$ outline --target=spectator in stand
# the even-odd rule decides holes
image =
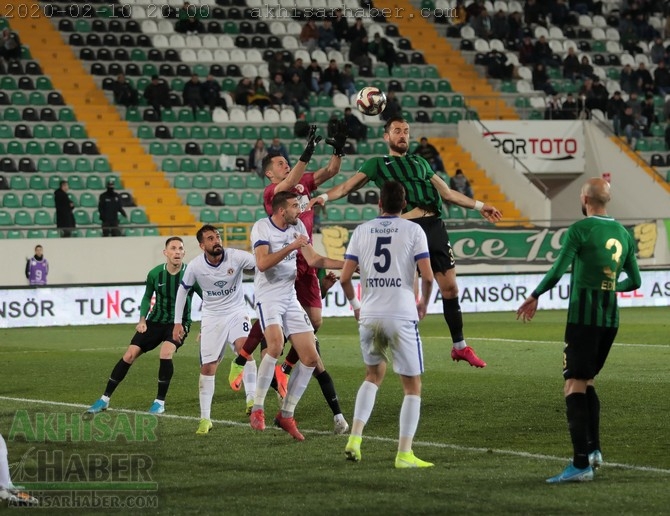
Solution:
[[[349,61],[350,61],[360,67],[372,67],[372,61],[369,55],[369,45],[367,36],[355,40],[351,43],[349,53]]]
[[[498,39],[502,41],[507,41],[509,37],[509,25],[506,13],[502,10],[498,10],[498,11],[493,17],[491,22],[491,26],[492,38]]]
[[[319,36],[319,31],[317,27],[314,19],[310,18],[306,22],[301,31],[299,38],[302,45],[306,47],[307,51],[311,53],[317,47]]]
[[[249,105],[253,105],[258,106],[262,109],[272,104],[269,93],[265,85],[263,78],[258,75],[254,80],[252,88],[253,92],[252,94],[248,99]]]
[[[654,81],[655,91],[664,96],[670,93],[670,71],[665,65],[665,60],[660,60],[657,67],[654,71]]]
[[[518,48],[519,56],[519,61],[521,64],[526,66],[534,64],[536,60],[535,47],[529,35],[524,35],[521,43]]]
[[[243,77],[238,83],[233,93],[234,102],[239,105],[245,106],[249,106],[249,98],[254,95],[254,90],[251,78],[247,77]]]
[[[467,5],[466,9],[465,7],[467,18],[467,22],[470,23],[476,18],[484,7],[484,0],[475,0]]]
[[[200,7],[198,6],[189,4],[189,2],[184,2],[183,6],[179,10],[179,20],[175,25],[175,31],[181,33],[192,34],[190,33],[196,34],[205,32],[205,25],[200,21],[199,16]]]
[[[553,53],[544,35],[541,35],[536,43],[534,47],[535,63],[540,63],[545,66],[551,66],[555,64],[553,60]]]
[[[193,113],[193,117],[195,120],[198,109],[203,109],[205,105],[202,95],[202,85],[197,74],[192,74],[190,81],[186,82],[183,88],[183,105],[191,107]]]
[[[353,73],[353,69],[351,64],[347,63],[344,68],[340,75],[340,79],[338,87],[340,91],[350,97],[356,93],[355,80]]]
[[[648,92],[649,91],[654,92],[654,82],[652,77],[649,71],[645,65],[643,61],[638,64],[638,69],[634,72],[635,82],[637,86],[637,91],[640,93]]]
[[[558,27],[562,29],[568,24],[572,24],[576,25],[576,23],[572,23],[571,17],[569,11],[569,9],[564,0],[556,0],[552,6],[550,10],[551,16],[551,24]]]
[[[455,8],[453,10],[453,15],[450,21],[455,26],[459,28],[466,24],[468,15],[466,9],[464,5],[464,0],[457,0]]]
[[[321,92],[321,82],[323,71],[319,65],[316,59],[312,59],[310,63],[305,72],[304,80],[309,86],[311,90],[317,93]]]
[[[542,8],[536,0],[527,0],[524,6],[524,21],[527,26],[534,28],[538,25],[546,26],[545,15]]]
[[[477,37],[488,40],[492,38],[492,20],[488,13],[487,8],[482,8],[476,18],[473,19],[471,25],[474,30]]]
[[[641,128],[644,126],[640,123],[640,119],[634,115],[633,110],[631,106],[627,106],[624,111],[623,115],[621,117],[621,127],[626,137],[628,145],[635,149],[637,141],[642,137],[642,133]]]
[[[521,13],[519,11],[515,11],[510,13],[508,17],[509,32],[508,33],[508,40],[515,42],[522,38],[523,32],[523,21]]]
[[[274,137],[271,144],[268,148],[268,154],[273,155],[281,155],[285,160],[290,169],[291,167],[288,152],[284,144],[280,142],[280,138]]]
[[[591,64],[587,55],[584,55],[581,60],[579,67],[579,71],[578,78],[583,80],[586,78],[594,78],[594,70]]]
[[[537,63],[534,68],[532,73],[533,89],[543,91],[549,95],[554,95],[557,93],[550,82],[549,77],[544,65],[541,63]]]
[[[574,82],[576,78],[580,77],[580,63],[578,58],[573,47],[569,47],[566,55],[563,61],[563,77],[570,80]]]
[[[657,37],[654,41],[650,48],[649,56],[653,64],[658,64],[664,60],[666,51],[663,43],[663,38]]]
[[[76,222],[73,214],[74,204],[68,195],[69,185],[66,180],[61,180],[59,187],[54,193],[55,217],[56,225],[62,238],[67,238],[71,237],[73,231],[76,226]]]
[[[293,106],[297,117],[302,113],[301,112],[310,110],[309,97],[309,91],[305,83],[299,77],[298,73],[294,73],[287,84],[285,85],[284,100],[285,103]]]
[[[636,78],[633,70],[630,64],[626,64],[620,72],[619,81],[621,88],[625,93],[630,94],[637,91],[637,87]]]
[[[450,188],[472,199],[474,198],[474,194],[471,186],[469,182],[461,169],[457,169],[454,176],[450,180]]]
[[[364,27],[362,18],[359,17],[355,19],[355,23],[348,29],[347,37],[346,38],[349,43],[353,43],[354,41],[359,40],[363,38],[368,36],[366,27]]]
[[[606,111],[607,103],[609,95],[607,89],[601,82],[600,78],[597,75],[593,77],[593,90],[595,98],[592,102],[592,106],[586,106],[590,109],[600,109],[603,113]]]
[[[166,82],[160,79],[158,75],[153,75],[150,82],[145,89],[144,96],[148,103],[155,111],[159,120],[161,120],[161,107],[167,109],[171,109],[170,94],[170,90]]]
[[[344,111],[344,122],[346,123],[348,136],[358,141],[367,139],[367,126],[362,122],[359,119],[356,115],[354,115],[351,108],[347,107]]]
[[[421,137],[419,144],[414,153],[422,157],[428,161],[433,171],[446,173],[445,168],[441,157],[436,147],[429,143],[426,137]]]
[[[276,73],[273,80],[270,84],[269,93],[270,100],[273,105],[279,106],[284,103],[285,91],[285,87],[283,75],[282,73]]]
[[[392,75],[392,69],[396,60],[396,52],[391,42],[387,38],[382,38],[379,33],[375,33],[372,41],[369,45],[369,49],[370,53],[376,56],[377,60],[386,64],[388,68],[389,75]]]
[[[651,136],[651,126],[658,121],[655,114],[654,97],[653,93],[647,93],[641,107],[641,113],[642,117],[645,121],[643,132],[645,136]]]
[[[112,237],[123,236],[119,226],[119,212],[127,219],[127,215],[122,205],[120,196],[115,191],[115,181],[110,179],[107,183],[107,189],[99,197],[98,209],[99,215],[101,221],[103,237],[114,236]]]
[[[139,101],[137,91],[126,78],[124,74],[119,74],[112,87],[115,104],[122,105],[128,107],[137,106]]]
[[[0,57],[4,58],[7,62],[14,60],[18,61],[21,56],[21,42],[18,34],[12,32],[6,27],[2,32],[2,40],[0,43]]]
[[[626,107],[620,91],[615,91],[612,97],[608,100],[607,109],[607,116],[613,123],[614,132],[618,137],[621,133],[621,117]]]
[[[283,55],[282,51],[275,51],[273,58],[268,65],[269,76],[274,77],[278,73],[285,75],[287,70],[287,66],[283,59]]]
[[[495,79],[500,79],[504,80],[513,78],[514,73],[514,65],[507,62],[507,57],[497,50],[493,49],[486,55],[488,76]]]
[[[334,88],[340,83],[340,78],[341,74],[335,59],[330,59],[329,65],[323,73],[321,84],[321,87],[325,94],[332,96]]]
[[[341,8],[335,8],[335,16],[332,21],[333,27],[334,32],[337,39],[340,43],[346,40],[348,35],[349,26],[346,18],[343,13]]]
[[[286,82],[290,82],[293,75],[295,74],[299,75],[300,81],[305,81],[305,70],[302,58],[297,58],[291,66],[286,70],[285,75]]]
[[[546,101],[546,107],[544,115],[544,120],[558,120],[563,118],[562,105],[558,94],[548,97]]]
[[[204,102],[210,109],[212,111],[217,107],[221,107],[226,110],[228,107],[226,101],[221,95],[221,86],[210,73],[202,84],[202,97]]]
[[[670,123],[670,98],[666,98],[668,99],[665,101],[663,110],[664,118],[665,122]]]
[[[568,120],[576,120],[579,116],[580,111],[580,107],[578,103],[574,97],[573,93],[568,93],[566,98],[563,102],[561,108],[561,118]]]
[[[319,36],[318,39],[318,45],[321,50],[325,52],[329,49],[340,50],[340,44],[335,33],[332,23],[331,19],[325,19],[322,24],[318,29]]]
[[[382,120],[387,121],[392,118],[402,115],[402,108],[396,96],[395,91],[389,91],[387,94],[387,103],[386,108],[382,112],[380,116]]]
[[[248,164],[249,170],[256,173],[261,179],[265,179],[265,174],[262,168],[262,163],[263,159],[268,153],[263,139],[258,138],[254,146],[251,150],[248,157]]]

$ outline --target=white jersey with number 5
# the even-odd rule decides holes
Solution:
[[[416,263],[419,259],[429,257],[427,238],[419,225],[399,217],[387,217],[381,216],[357,227],[353,233],[345,254],[345,258],[357,262],[360,268],[361,298],[361,318],[381,318],[409,320],[418,320],[414,290],[414,282]]]
[[[263,272],[257,271],[254,279],[255,301],[278,303],[297,297],[294,286],[297,273],[296,259],[298,250],[294,250],[279,263]],[[285,229],[278,228],[272,221],[271,217],[267,217],[255,222],[251,232],[251,244],[254,251],[258,246],[265,245],[269,246],[269,253],[274,253],[289,245],[300,235],[304,235],[309,238],[306,228],[302,221],[298,219],[296,226],[289,226]]]
[[[203,296],[203,308],[202,313],[203,317],[214,315],[229,315],[235,312],[246,309],[244,294],[242,286],[242,277],[243,271],[252,271],[255,267],[255,259],[251,253],[237,249],[225,248],[223,259],[218,265],[209,263],[204,253],[193,259],[187,266],[182,279],[181,285],[187,290],[191,288],[196,281],[201,288]]]

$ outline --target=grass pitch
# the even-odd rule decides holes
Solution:
[[[243,394],[232,392],[226,382],[231,355],[227,355],[219,370],[213,408],[214,428],[208,436],[195,436],[199,417],[198,394],[198,358],[195,331],[175,357],[175,372],[166,403],[167,413],[153,421],[156,439],[134,441],[126,426],[146,411],[155,397],[158,359],[156,351],[137,360],[116,392],[103,422],[118,430],[101,441],[49,433],[31,436],[17,432],[18,417],[58,424],[59,417],[73,421],[103,392],[109,373],[128,345],[134,326],[72,327],[0,330],[0,431],[8,442],[10,464],[15,476],[35,471],[40,456],[66,458],[52,467],[52,481],[67,480],[69,491],[91,490],[95,469],[83,459],[84,471],[77,470],[67,458],[148,456],[152,464],[147,477],[157,490],[132,494],[154,497],[137,505],[147,513],[174,514],[380,514],[667,514],[669,504],[670,466],[668,399],[670,383],[670,308],[622,309],[620,331],[607,364],[596,383],[602,406],[601,436],[605,462],[591,484],[547,486],[543,480],[561,471],[571,454],[562,390],[562,342],[565,311],[540,311],[531,324],[521,324],[509,313],[464,314],[466,338],[488,365],[483,371],[450,360],[448,331],[441,316],[428,316],[421,324],[426,370],[423,380],[422,414],[414,448],[416,455],[437,465],[431,469],[410,471],[393,469],[402,393],[398,379],[389,371],[364,436],[361,463],[345,462],[343,451],[347,436],[332,436],[332,416],[315,381],[311,384],[295,414],[307,441],[298,444],[282,431],[253,432],[248,425]],[[354,319],[327,319],[319,334],[324,361],[336,384],[345,416],[351,422],[356,393],[364,374]],[[120,497],[110,506],[64,508],[61,514],[128,513],[128,498]],[[269,424],[278,405],[270,394],[265,405]],[[47,501],[52,491],[44,489],[41,496]],[[104,486],[110,478],[98,475]],[[23,473],[16,468],[23,458]]]

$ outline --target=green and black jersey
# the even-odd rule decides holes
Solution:
[[[616,292],[630,291],[639,287],[641,283],[640,274],[635,255],[635,241],[627,229],[609,216],[592,216],[571,225],[568,230],[558,258],[532,295],[537,297],[554,287],[571,264],[572,266],[568,315],[568,323],[604,327],[618,327],[619,319]],[[617,281],[622,270],[626,272],[627,278],[622,281]]]
[[[441,217],[443,215],[442,200],[440,194],[430,180],[435,174],[427,160],[420,156],[413,154],[402,156],[385,156],[368,159],[359,170],[364,174],[380,188],[388,181],[398,181],[405,187],[407,204],[406,212],[418,207],[434,213]]]
[[[173,275],[168,272],[166,264],[161,264],[150,270],[147,276],[145,292],[141,302],[140,315],[145,317],[147,321],[168,324],[174,324],[174,313],[176,296],[186,267],[184,263],[178,273]],[[185,328],[190,327],[191,319],[190,315],[191,311],[191,302],[194,291],[201,295],[200,287],[196,284],[189,292],[182,320]],[[155,304],[151,308],[151,300],[155,292],[156,296]]]

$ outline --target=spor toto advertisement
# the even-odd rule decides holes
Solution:
[[[141,284],[131,286],[8,289],[0,291],[0,328],[9,328],[45,326],[116,324],[136,324],[139,319],[139,309],[145,286]],[[509,274],[505,275],[483,275],[459,276],[460,299],[463,312],[515,311],[528,294],[537,286],[544,274]],[[670,271],[642,271],[642,286],[638,291],[619,294],[619,304],[623,307],[670,306]],[[324,317],[341,317],[354,315],[338,283],[328,293],[324,301]],[[567,308],[569,293],[569,275],[566,274],[555,288],[543,295],[540,300],[540,309],[560,309]],[[246,305],[250,316],[254,318],[253,299],[253,282],[246,282],[244,286]],[[429,313],[442,314],[442,305],[439,290],[435,283]],[[194,295],[192,315],[194,320],[201,320],[201,300]],[[355,285],[360,297],[360,286],[356,280]]]

